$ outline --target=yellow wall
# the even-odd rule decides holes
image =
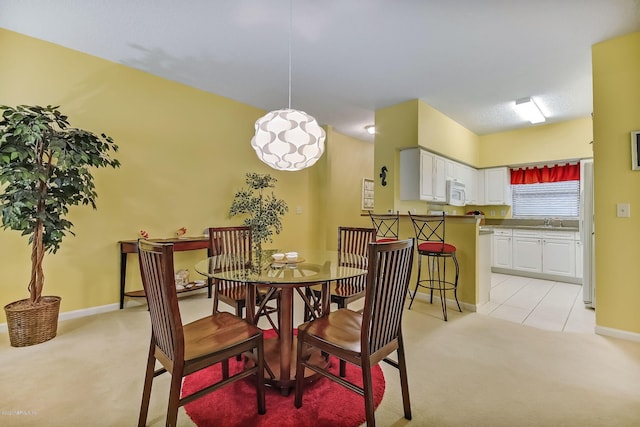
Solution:
[[[481,168],[528,163],[547,162],[557,160],[588,158],[593,157],[592,146],[593,135],[591,118],[587,117],[563,122],[544,125],[530,126],[516,130],[485,135],[479,137],[479,162],[474,166]]]
[[[375,138],[375,200],[376,212],[384,212],[390,209],[404,213],[414,209],[419,213],[426,213],[429,208],[428,203],[419,201],[404,201],[399,199],[399,149],[419,146],[441,155],[474,166],[478,160],[478,136],[423,102],[416,99],[378,110],[375,114],[376,133]],[[383,164],[387,166],[387,187],[382,187],[378,175]],[[437,205],[434,209],[442,209],[443,205]]]
[[[374,148],[375,202],[375,212],[383,212],[396,209],[397,199],[399,192],[399,148],[405,147],[416,146],[418,142],[418,100],[411,100],[391,107],[375,110],[375,126],[376,130]],[[387,167],[386,178],[387,186],[382,186],[381,179],[379,175],[383,166]]]
[[[474,166],[478,164],[479,158],[479,137],[459,124],[432,107],[421,101],[418,101],[419,129],[419,139],[418,144],[428,150],[449,158]]]
[[[246,172],[270,173],[277,178],[276,195],[286,200],[290,210],[283,220],[283,232],[269,247],[309,247],[316,243],[314,234],[308,231],[327,212],[332,212],[331,225],[341,222],[348,224],[361,221],[360,210],[343,209],[344,199],[333,201],[340,193],[335,186],[321,203],[316,196],[316,185],[328,182],[327,171],[337,175],[330,180],[358,196],[353,202],[359,207],[361,178],[370,176],[373,153],[372,145],[331,132],[327,139],[327,154],[337,162],[343,149],[352,159],[354,147],[365,151],[349,168],[333,167],[326,157],[309,169],[298,172],[277,172],[259,161],[249,143],[253,133],[255,120],[264,114],[262,110],[69,49],[0,29],[0,55],[3,59],[0,69],[0,104],[12,105],[23,104],[59,105],[70,118],[71,125],[110,135],[121,146],[117,157],[123,165],[120,169],[96,171],[97,211],[84,207],[73,208],[69,216],[77,235],[65,238],[58,253],[45,256],[45,294],[62,296],[61,312],[116,303],[119,298],[119,249],[116,241],[137,238],[140,229],[146,229],[152,237],[170,237],[179,227],[186,226],[190,235],[199,235],[208,226],[240,224],[243,218],[228,218],[228,210],[235,191],[243,187]],[[0,230],[0,257],[3,261],[0,293],[2,305],[26,297],[30,266],[28,240],[12,230]],[[189,268],[194,279],[193,265],[204,256],[204,252],[176,253],[176,268]],[[130,255],[126,290],[140,289],[141,285],[135,257]],[[0,323],[6,320],[1,312]]]
[[[326,203],[316,210],[323,212],[324,222],[324,234],[327,248],[333,250],[337,249],[338,226],[368,227],[372,226],[370,219],[366,216],[362,216],[362,178],[372,179],[373,161],[373,144],[339,134],[329,128],[326,136],[331,142],[327,150],[325,159],[327,167],[323,174],[326,179],[326,183],[323,187]]]
[[[640,232],[640,171],[631,171],[630,132],[640,130],[640,31],[629,35],[596,44],[592,47],[594,94],[594,164],[595,220],[596,286],[596,321],[599,326],[630,331],[640,333],[640,311],[637,306],[640,299],[640,288],[636,266],[640,257],[640,246],[638,239]],[[616,203],[631,203],[631,218],[617,218],[616,213]]]

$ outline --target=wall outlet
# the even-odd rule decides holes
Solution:
[[[296,209],[296,214],[302,214],[302,208],[301,206],[297,206]]]
[[[499,211],[502,213],[500,213],[502,217],[505,217],[506,215],[506,210],[502,209],[504,210]]]

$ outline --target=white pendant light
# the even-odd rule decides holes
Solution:
[[[261,161],[273,168],[278,170],[293,171],[301,170],[311,166],[319,160],[324,152],[326,135],[324,130],[320,127],[315,118],[302,111],[291,109],[291,43],[293,8],[293,0],[291,0],[290,5],[289,61],[289,108],[272,111],[256,121],[255,126],[255,135],[251,140],[251,144]]]

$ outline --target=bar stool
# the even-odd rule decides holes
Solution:
[[[371,219],[373,226],[376,230],[376,242],[381,242],[394,241],[398,240],[399,230],[399,212],[392,214],[373,214],[370,210],[369,215]]]
[[[418,259],[418,269],[416,286],[408,308],[410,310],[419,288],[422,287],[430,290],[430,303],[433,303],[433,296],[434,290],[439,292],[444,320],[447,321],[446,291],[452,290],[459,310],[462,312],[457,296],[457,291],[459,272],[459,266],[456,256],[456,247],[445,242],[445,215],[414,215],[409,212],[416,235]],[[454,280],[447,279],[446,272],[447,259],[452,259],[455,269],[455,276]],[[423,257],[427,259],[427,268],[426,277],[422,276],[421,266]]]

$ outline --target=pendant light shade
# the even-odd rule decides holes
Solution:
[[[290,1],[289,42],[289,103],[287,109],[274,110],[257,120],[255,124],[255,134],[251,141],[251,145],[255,150],[260,160],[275,169],[287,171],[298,171],[311,166],[317,162],[324,152],[326,135],[324,130],[320,127],[315,118],[302,111],[291,108],[291,95],[292,53],[291,43],[293,23],[293,0]]]
[[[315,118],[302,111],[288,108],[269,112],[255,122],[255,136],[251,139],[251,144],[261,161],[277,170],[292,171],[302,170],[315,164],[324,153],[326,133],[318,124]]]

